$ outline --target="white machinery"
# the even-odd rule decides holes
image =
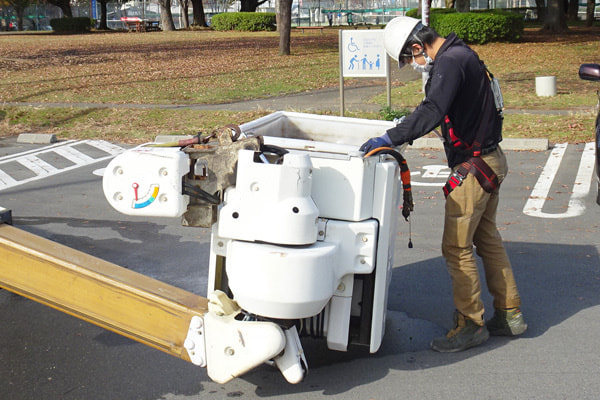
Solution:
[[[296,383],[302,379],[307,368],[300,340],[303,335],[323,337],[331,350],[346,351],[351,344],[368,346],[370,352],[376,352],[381,345],[385,323],[388,287],[390,282],[400,185],[398,162],[386,155],[365,157],[356,144],[389,126],[374,126],[374,131],[336,137],[338,141],[348,140],[352,145],[286,138],[294,127],[274,126],[268,120],[242,127],[242,135],[229,128],[219,131],[209,141],[198,138],[169,145],[148,144],[132,149],[115,158],[105,170],[103,186],[106,197],[115,210],[128,215],[183,217],[183,225],[212,227],[208,296],[209,313],[192,318],[185,346],[193,363],[206,367],[212,380],[223,383],[265,362],[273,362],[289,382]]]

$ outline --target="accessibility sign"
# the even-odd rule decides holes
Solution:
[[[341,60],[340,64],[342,76],[347,77],[386,77],[388,74],[388,60],[383,43],[383,30],[341,30],[340,40]]]

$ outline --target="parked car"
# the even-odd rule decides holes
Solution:
[[[598,100],[598,113],[596,118],[595,127],[596,153],[596,171],[598,186],[597,198],[596,201],[599,206],[600,204],[600,88],[597,92]],[[600,82],[600,64],[581,64],[579,71],[579,77],[582,79],[591,81]]]

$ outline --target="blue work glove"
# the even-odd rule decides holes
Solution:
[[[392,146],[392,142],[387,133],[379,137],[371,138],[361,146],[359,150],[367,153],[374,149],[381,147],[388,147]]]

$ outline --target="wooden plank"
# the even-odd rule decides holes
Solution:
[[[189,357],[183,345],[191,319],[194,315],[203,316],[207,311],[208,300],[202,297],[84,253],[5,224],[0,224],[0,287],[4,288],[157,349],[188,361]]]

